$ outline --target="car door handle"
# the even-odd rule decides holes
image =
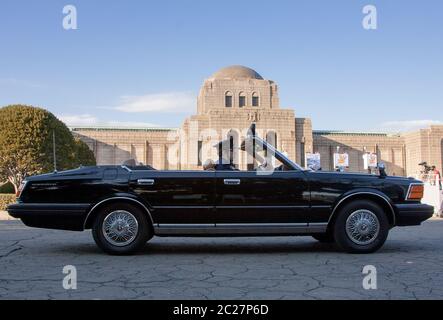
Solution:
[[[155,181],[154,179],[138,179],[137,182],[138,185],[154,185]]]
[[[224,184],[227,185],[240,185],[240,181],[241,183],[240,179],[224,179]]]

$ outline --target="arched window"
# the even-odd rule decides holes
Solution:
[[[225,98],[225,107],[230,108],[233,106],[233,97],[232,93],[228,91],[227,93],[226,91]]]
[[[239,107],[241,108],[246,106],[246,94],[245,96],[244,92],[241,92],[239,95]]]
[[[260,101],[259,96],[255,91],[252,95],[252,106],[255,107],[259,107]]]

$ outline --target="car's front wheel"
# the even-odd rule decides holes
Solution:
[[[371,253],[376,251],[383,246],[388,236],[389,230],[389,223],[386,214],[380,206],[371,201],[361,200],[357,200],[346,205],[339,211],[334,226],[334,237],[339,247],[350,253]]]
[[[115,255],[125,255],[132,254],[142,249],[145,244],[152,236],[151,228],[145,214],[138,207],[125,203],[115,203],[102,208],[97,215],[93,225],[92,231],[93,237],[96,243],[104,252]]]

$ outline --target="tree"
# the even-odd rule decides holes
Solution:
[[[75,147],[75,151],[77,162],[79,165],[86,166],[91,166],[96,165],[96,162],[95,157],[93,153],[89,148],[86,143],[85,143],[78,138],[74,138]]]
[[[74,138],[70,131],[63,122],[59,120],[51,113],[43,109],[24,105],[13,105],[0,108],[0,181],[9,180],[14,186],[16,191],[25,177],[31,175],[46,173],[53,171],[53,131],[55,134],[56,140],[57,170],[63,170],[71,169],[82,165],[95,165],[95,159],[93,154],[88,148],[86,144],[79,140]]]

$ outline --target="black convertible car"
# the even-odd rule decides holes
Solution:
[[[148,166],[108,166],[84,167],[74,170],[30,177],[26,179],[21,188],[17,203],[9,206],[8,211],[11,216],[20,218],[27,226],[78,231],[91,229],[97,245],[106,252],[112,254],[129,254],[140,250],[152,236],[285,236],[308,235],[322,242],[336,242],[341,249],[353,253],[367,253],[376,251],[384,244],[390,229],[396,226],[418,225],[433,215],[433,207],[420,203],[423,196],[423,185],[420,181],[408,178],[386,176],[383,169],[379,175],[304,170],[257,136],[253,125],[240,149],[253,156],[254,164],[247,170],[241,171],[231,164],[223,164],[221,150],[219,162],[200,171],[158,171]]]

